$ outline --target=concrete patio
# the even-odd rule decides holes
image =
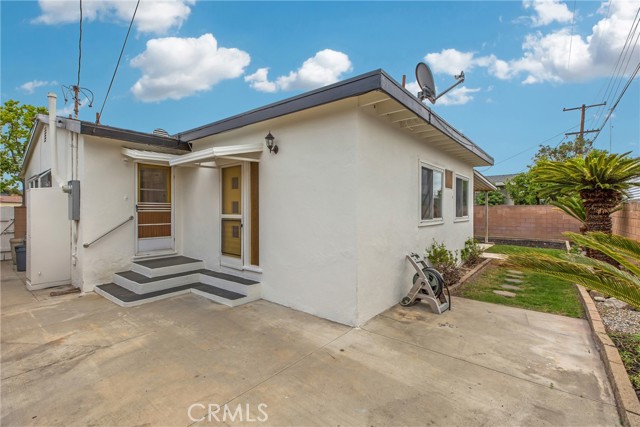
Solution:
[[[620,423],[603,365],[593,344],[586,321],[455,298],[452,311],[440,316],[431,314],[425,304],[407,308],[396,306],[359,328],[349,328],[262,300],[232,309],[191,294],[131,308],[122,308],[95,294],[48,297],[49,290],[30,292],[8,262],[2,262],[1,305],[1,425],[88,425],[99,426],[134,425],[245,425],[459,426],[614,426]],[[242,407],[241,416],[223,418],[225,404],[233,412]]]

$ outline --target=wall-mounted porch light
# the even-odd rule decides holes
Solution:
[[[274,143],[275,139],[273,135],[269,131],[268,135],[265,138],[266,144],[269,151],[275,153],[273,154],[277,154],[279,150],[278,151],[278,146]]]

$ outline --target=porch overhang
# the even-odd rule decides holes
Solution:
[[[473,190],[482,192],[487,191],[495,191],[496,187],[485,177],[478,171],[474,170],[474,186]]]
[[[170,160],[181,156],[171,154],[142,150],[138,150],[126,148],[122,148],[121,153],[126,157],[138,162],[150,163],[155,164],[169,165]]]
[[[229,146],[213,147],[189,153],[184,155],[176,156],[168,162],[170,166],[178,166],[199,164],[199,163],[215,161],[217,159],[225,159],[258,162],[259,160],[255,158],[246,156],[247,154],[260,153],[264,150],[264,144],[260,143],[255,144],[235,145]]]

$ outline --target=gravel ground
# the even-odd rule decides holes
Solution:
[[[628,308],[618,308],[605,301],[606,302],[595,302],[595,303],[605,325],[610,332],[619,332],[631,334],[640,334],[640,311],[635,311]]]

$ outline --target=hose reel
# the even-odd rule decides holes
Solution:
[[[441,314],[446,310],[451,308],[449,291],[441,274],[433,267],[428,259],[424,259],[415,253],[410,253],[407,258],[416,271],[412,280],[412,287],[408,294],[399,302],[403,306],[410,306],[424,300],[429,304],[433,312],[437,314]]]

